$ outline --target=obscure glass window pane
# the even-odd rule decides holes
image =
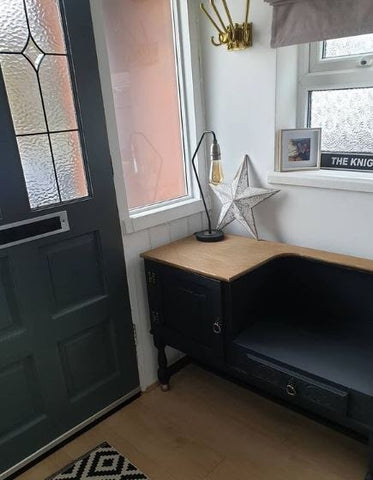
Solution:
[[[55,175],[51,153],[49,145],[48,135],[41,135],[18,137],[17,139],[23,170],[27,186],[31,208],[35,208],[55,203],[60,201]]]
[[[68,62],[67,57],[63,56],[46,56],[41,65],[39,74],[44,101],[49,131],[73,130],[77,129],[77,123]]]
[[[58,0],[0,0],[0,64],[4,80],[11,112],[31,208],[36,208],[87,196],[88,190],[77,120],[69,65],[61,19]]]
[[[324,42],[323,54],[323,58],[328,58],[348,56],[353,55],[373,53],[373,34],[368,34],[359,36],[347,37],[338,39],[328,40]]]
[[[66,50],[63,30],[61,21],[60,10],[58,3],[58,0],[26,0],[27,9],[31,33],[36,42],[45,53],[53,54],[65,54]]]
[[[28,39],[27,23],[24,8],[23,0],[0,0],[0,8],[1,12],[0,19],[0,52],[21,52],[26,44]]]
[[[181,197],[187,194],[184,166],[178,84],[176,67],[171,6],[170,0],[133,1],[134,0],[112,0],[102,3],[105,20],[105,26],[117,123],[128,203],[131,209]]]
[[[322,151],[340,152],[373,153],[373,88],[356,88],[354,89],[348,89],[317,91],[311,91],[310,96],[310,127],[315,128],[319,127],[322,128]]]
[[[42,103],[36,75],[34,70],[27,59],[21,55],[12,55],[0,55],[0,62],[6,87],[8,99],[12,114],[15,131],[17,135],[38,133],[46,131],[46,124],[43,112]]]
[[[76,132],[67,132],[51,134],[52,147],[55,163],[59,187],[62,200],[66,201],[84,197],[88,195],[86,178],[81,149],[79,134]]]

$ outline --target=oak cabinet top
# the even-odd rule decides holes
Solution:
[[[227,234],[223,241],[216,243],[203,243],[196,240],[194,236],[188,237],[143,253],[141,256],[145,259],[158,262],[220,280],[230,282],[277,257],[294,255],[367,271],[373,271],[373,260],[338,254],[280,243],[265,241],[258,241],[246,237]]]

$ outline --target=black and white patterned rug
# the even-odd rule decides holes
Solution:
[[[89,452],[82,457],[45,480],[150,480],[141,471],[115,449],[105,442],[93,450]]]

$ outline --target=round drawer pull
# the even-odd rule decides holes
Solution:
[[[290,396],[295,397],[297,394],[297,392],[294,386],[290,384],[289,383],[286,387],[286,393]]]
[[[219,321],[216,321],[213,325],[213,332],[216,334],[221,334],[222,332],[222,330],[221,325]]]

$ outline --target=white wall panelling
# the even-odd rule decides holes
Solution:
[[[145,389],[154,383],[157,377],[156,373],[157,369],[156,351],[153,345],[152,338],[149,332],[150,326],[143,261],[140,257],[141,253],[149,249],[165,244],[193,233],[205,222],[202,218],[202,214],[199,213],[192,216],[130,234],[124,235],[124,243],[132,316],[136,328],[138,339],[138,350],[139,370],[142,389]],[[175,350],[167,348],[167,356],[170,363],[174,362],[181,358],[181,354]]]

